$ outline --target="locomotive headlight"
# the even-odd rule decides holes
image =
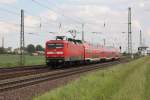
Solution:
[[[65,54],[62,52],[47,52],[47,54]]]
[[[56,52],[56,54],[63,54],[63,52]]]
[[[47,52],[47,54],[55,54],[55,52]]]
[[[62,60],[58,60],[59,63],[64,62]]]

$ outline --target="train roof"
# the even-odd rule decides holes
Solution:
[[[76,44],[83,44],[82,40],[75,39],[71,38],[67,38],[66,36],[56,36],[56,39],[55,40],[51,40],[47,42],[53,42],[51,41],[55,42],[53,41],[57,42],[55,41],[64,42],[72,42]]]
[[[118,51],[118,49],[114,47],[110,46],[105,46],[97,45],[93,45],[87,42],[84,42],[81,40],[70,38],[65,37],[67,36],[56,36],[56,39],[55,40],[51,40],[47,42],[60,42],[58,43],[62,42],[65,43],[69,42],[73,42],[75,44],[83,44],[85,48],[88,48],[86,49],[90,48],[95,49],[99,49],[107,51]]]

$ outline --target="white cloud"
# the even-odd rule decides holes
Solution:
[[[47,4],[54,10],[47,10],[43,11],[43,8],[41,8],[37,9],[33,7],[33,11],[32,9],[31,14],[34,10],[36,14],[42,18],[43,28],[42,32],[46,31],[45,34],[49,31],[58,31],[58,23],[62,21],[62,28],[64,32],[68,31],[70,29],[76,29],[81,32],[81,23],[85,23],[85,31],[87,40],[92,41],[91,36],[89,32],[95,31],[99,31],[106,34],[98,35],[92,35],[95,40],[93,41],[101,42],[103,42],[99,39],[106,38],[107,41],[114,42],[115,38],[118,38],[118,42],[126,43],[124,42],[126,41],[124,37],[127,37],[126,34],[123,37],[123,39],[120,39],[121,35],[121,32],[127,32],[128,30],[127,24],[128,18],[128,6],[133,6],[132,11],[133,16],[132,20],[133,20],[132,25],[133,37],[135,42],[138,42],[137,37],[138,39],[138,32],[140,28],[141,30],[141,22],[142,24],[142,28],[147,26],[148,28],[149,24],[148,21],[147,21],[150,15],[147,13],[143,12],[145,8],[150,10],[150,7],[148,6],[150,2],[147,0],[65,0],[60,2],[62,3],[60,5],[59,2],[55,1],[59,4],[57,4],[58,7],[52,4]],[[40,23],[40,19],[39,17],[31,16],[26,16],[25,19],[25,26],[30,26],[36,28],[25,28],[25,31],[31,32],[35,31],[40,32],[42,31],[38,31],[39,29]],[[16,26],[10,25],[6,23],[0,23],[0,31],[8,33],[15,29]],[[17,0],[0,0],[0,3],[7,4],[11,4],[17,2]],[[149,36],[150,34],[150,29],[146,32]],[[28,10],[31,8],[27,8],[24,10]],[[104,24],[105,22],[106,26],[104,28]],[[43,1],[42,1],[40,2],[47,3]],[[49,24],[44,24],[44,23],[48,23]],[[31,5],[31,7],[33,6],[35,5]],[[135,17],[137,18],[139,19],[135,19]],[[40,43],[39,40],[38,43]],[[125,45],[127,44],[122,44]]]
[[[17,0],[0,0],[0,4],[12,4],[17,2]]]
[[[43,24],[41,24],[41,20],[40,17],[32,16],[26,16],[24,20],[25,32],[26,33],[35,33],[33,34],[37,33],[38,30],[38,33],[41,29],[41,27],[39,27]]]
[[[124,24],[126,22],[127,18],[127,11],[122,11],[122,12],[112,9],[108,6],[104,6],[92,5],[81,5],[83,6],[79,5],[79,6],[74,5],[66,6],[65,5],[61,7],[63,10],[65,15],[66,15],[75,19],[76,20],[87,23],[88,25],[88,23],[93,23],[93,25],[91,24],[89,29],[88,27],[88,31],[89,30],[93,28],[97,27],[97,29],[101,30],[100,26],[101,27],[102,27],[104,23],[105,22],[109,22],[105,24],[111,23]],[[74,23],[76,23],[75,21]],[[98,25],[95,25],[96,24]]]
[[[40,25],[40,18],[38,17],[30,16],[26,16],[25,19],[25,26],[28,26],[35,27]]]
[[[137,30],[141,29],[141,25],[139,20],[133,20],[133,28],[135,29],[139,29]]]
[[[40,13],[41,18],[46,18],[46,20],[56,21],[58,18],[58,14],[57,14],[54,12],[49,10],[49,11],[42,12],[41,15]]]
[[[140,7],[144,7],[145,6],[144,2],[140,2],[139,5]]]
[[[0,22],[0,32],[4,34],[9,34],[12,33],[10,34],[15,33],[18,31],[19,27],[19,26],[13,23],[9,22],[10,23],[4,22]]]
[[[148,29],[147,31],[146,29],[146,34],[144,34],[150,36],[150,29]]]

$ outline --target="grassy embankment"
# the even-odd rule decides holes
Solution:
[[[0,67],[10,67],[19,66],[19,55],[6,55],[0,54]],[[44,64],[45,63],[45,59],[44,56],[32,56],[26,55],[25,58],[26,56],[26,60],[25,65],[35,65]]]
[[[114,67],[110,68],[106,70],[101,70],[99,71],[86,76],[84,76],[74,82],[71,83],[66,86],[58,88],[41,96],[34,98],[34,100],[150,100],[150,57],[145,57],[129,63],[125,64],[121,64]]]

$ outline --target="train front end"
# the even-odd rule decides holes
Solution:
[[[65,52],[63,51],[65,51],[64,47],[65,49],[65,44],[66,44],[64,40],[51,40],[47,42],[46,45],[45,56],[46,54],[46,64],[49,66],[55,66],[63,64],[65,57]]]

